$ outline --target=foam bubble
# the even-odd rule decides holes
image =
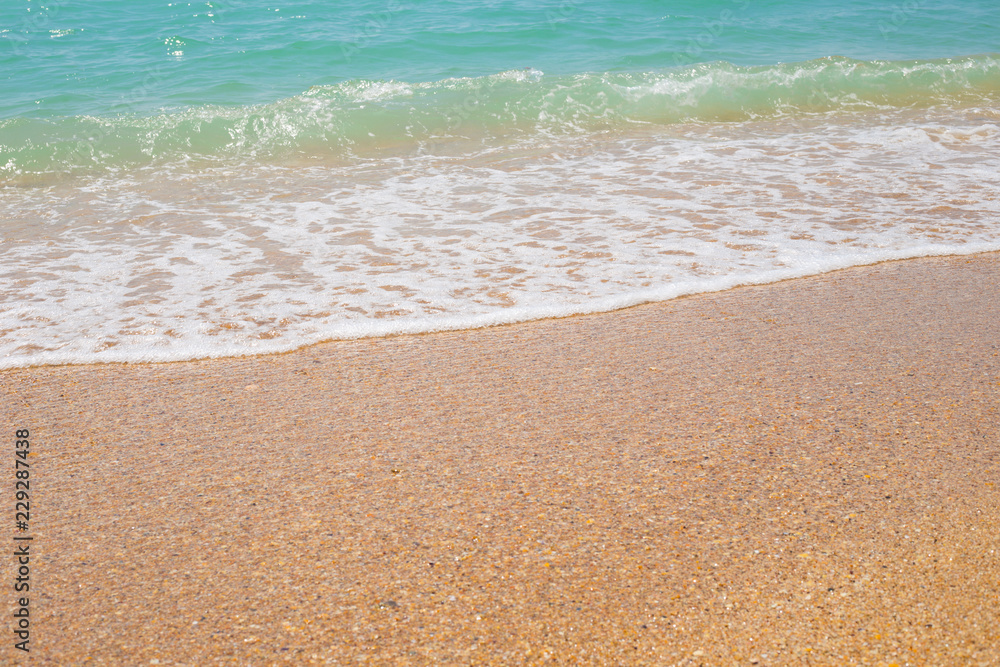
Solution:
[[[987,109],[883,112],[861,118],[838,115],[738,124],[690,124],[495,146],[462,155],[421,155],[290,166],[151,167],[117,176],[5,191],[0,288],[0,367],[107,361],[160,361],[286,351],[325,339],[464,328],[610,309],[744,284],[761,283],[891,259],[1000,249],[998,230],[1000,175],[997,118]]]
[[[325,159],[428,151],[445,142],[466,142],[476,147],[579,136],[649,124],[663,125],[776,118],[806,118],[815,113],[887,111],[943,105],[955,107],[994,106],[1000,95],[1000,60],[990,54],[934,61],[857,61],[840,58],[746,68],[722,62],[642,72],[603,72],[547,77],[537,69],[517,69],[486,76],[417,83],[359,80],[318,87],[273,103],[236,107],[208,105],[148,115],[90,116],[0,119],[0,144],[5,147],[0,183],[28,184],[56,182],[67,174],[115,173],[145,166],[198,162],[229,164],[250,158],[278,163],[306,156]]]

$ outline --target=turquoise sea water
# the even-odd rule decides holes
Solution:
[[[1000,5],[990,0],[875,2],[779,2],[772,0],[696,2],[402,2],[159,2],[20,0],[0,5],[0,275],[0,365],[13,366],[72,361],[175,359],[288,349],[326,338],[470,326],[595,310],[898,257],[1000,248],[997,193],[1000,179]]]
[[[86,114],[151,113],[195,106],[264,104],[299,95],[315,86],[332,86],[358,80],[428,82],[461,77],[480,77],[530,66],[556,78],[586,73],[649,73],[692,63],[726,62],[743,66],[765,66],[838,56],[859,60],[904,61],[996,53],[1000,48],[1000,7],[990,0],[877,2],[743,0],[606,2],[566,0],[555,1],[411,2],[392,0],[347,3],[220,0],[205,2],[167,2],[11,0],[0,11],[4,97],[0,104],[0,117],[64,118]]]

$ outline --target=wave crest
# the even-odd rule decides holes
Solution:
[[[487,76],[414,83],[391,81],[351,81],[312,88],[300,94],[268,104],[239,107],[203,106],[151,115],[83,116],[55,119],[16,118],[0,121],[0,182],[28,181],[37,177],[132,168],[162,162],[277,160],[306,156],[346,158],[396,151],[418,151],[448,141],[462,146],[621,129],[639,124],[654,125],[755,120],[791,115],[945,105],[995,105],[1000,99],[1000,57],[988,55],[921,61],[860,61],[836,56],[799,63],[749,67],[718,62],[639,73],[607,72],[548,77],[530,67]]]

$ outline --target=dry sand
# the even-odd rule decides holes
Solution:
[[[12,460],[15,427],[32,433],[32,661],[41,664],[542,664],[1000,664],[1000,400],[1000,254],[900,262],[588,316],[471,331],[323,344],[287,355],[168,364],[38,368],[0,372],[1,420]],[[1,562],[7,608],[13,611],[14,558]],[[0,658],[17,661],[9,613]],[[12,480],[4,487],[13,524]]]

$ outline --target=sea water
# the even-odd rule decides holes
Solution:
[[[122,0],[10,0],[0,13],[0,366],[187,359],[289,350],[321,340],[461,328],[596,311],[891,259],[1000,249],[1000,6],[995,0],[873,2],[748,0],[599,2],[595,0],[437,0],[130,2]]]

